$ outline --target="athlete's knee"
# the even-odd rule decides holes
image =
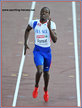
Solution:
[[[38,78],[42,75],[42,72],[38,72],[37,70],[36,75]]]
[[[49,71],[45,71],[44,73],[44,77],[49,76]]]
[[[40,73],[44,72],[43,71],[43,66],[38,66],[37,68],[37,72]]]
[[[42,73],[43,71],[43,69],[38,69],[38,73]]]

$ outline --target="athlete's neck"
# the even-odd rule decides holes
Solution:
[[[40,19],[40,21],[42,24],[48,21],[46,20],[48,19]]]

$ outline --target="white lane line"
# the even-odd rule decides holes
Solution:
[[[25,59],[24,51],[24,47],[23,45],[23,49],[21,61],[19,69],[18,77],[17,80],[16,87],[14,95],[13,103],[12,106],[15,107],[16,105],[18,93],[20,84],[21,77],[23,69],[23,67]],[[31,11],[30,13],[29,22],[28,23],[32,20],[34,12],[35,11]],[[35,9],[35,6],[36,2],[32,2],[32,4],[31,9]]]
[[[80,75],[79,70],[79,64],[78,53],[78,49],[77,36],[77,30],[76,17],[76,5],[74,1],[72,3],[72,7],[73,21],[73,26],[74,40],[74,44],[75,56],[75,60],[76,74],[76,83],[77,97],[77,105],[79,108],[81,104],[80,101],[81,97],[80,96],[80,83],[79,78],[80,80],[79,73]]]

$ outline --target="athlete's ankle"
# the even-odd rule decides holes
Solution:
[[[37,88],[40,86],[36,85],[34,86]]]
[[[44,89],[45,92],[48,91],[48,90],[45,86]]]

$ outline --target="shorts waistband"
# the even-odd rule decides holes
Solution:
[[[35,45],[35,49],[38,51],[45,51],[43,52],[51,51],[51,48],[49,47],[41,47],[37,45]]]

